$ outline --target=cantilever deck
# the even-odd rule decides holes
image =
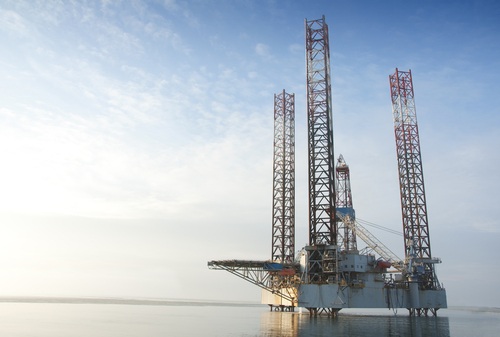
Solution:
[[[290,301],[290,303],[296,303],[297,299],[296,292],[289,289],[296,289],[295,283],[295,272],[298,268],[298,264],[278,264],[285,269],[275,269],[276,264],[269,260],[264,261],[260,260],[239,260],[234,259],[230,260],[213,260],[208,262],[209,269],[216,270],[225,270],[251,283],[256,285],[272,294],[276,295],[283,299]],[[294,274],[283,274],[282,270],[293,270]]]

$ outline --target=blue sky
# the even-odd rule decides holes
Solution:
[[[500,126],[496,99],[500,88],[497,78],[500,68],[500,5],[495,1],[259,1],[0,1],[0,8],[0,108],[0,220],[1,238],[0,259],[4,273],[0,295],[95,296],[260,300],[260,290],[226,273],[207,270],[206,260],[230,258],[268,259],[271,252],[273,94],[285,89],[296,94],[297,247],[307,242],[307,142],[305,107],[304,19],[326,17],[330,33],[335,155],[343,154],[351,169],[354,206],[358,217],[400,231],[400,207],[388,77],[396,69],[412,69],[423,158],[433,255],[443,258],[437,274],[447,289],[449,305],[500,306],[495,280],[500,277],[495,264],[500,233],[498,206]],[[399,255],[403,254],[402,238],[373,229],[373,233]]]

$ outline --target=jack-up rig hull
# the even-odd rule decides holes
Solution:
[[[305,260],[307,255],[303,249],[299,255],[300,262],[290,265],[285,265],[268,261],[227,260],[217,261],[210,261],[208,265],[210,269],[227,271],[262,288],[261,303],[269,305],[271,310],[288,311],[294,311],[296,307],[306,308],[313,315],[320,314],[335,315],[340,309],[355,308],[370,308],[407,309],[411,315],[421,315],[436,314],[437,310],[448,307],[445,288],[429,289],[419,289],[418,284],[409,283],[399,271],[385,269],[386,261],[378,259],[374,255],[346,254],[343,259],[346,270],[359,269],[358,273],[350,271],[350,279],[346,276],[340,283],[320,284],[305,283]]]
[[[389,288],[377,282],[369,283],[363,288],[343,287],[337,284],[321,285],[304,285],[299,288],[299,297],[298,306],[307,308],[315,311],[323,309],[330,312],[338,311],[345,308],[370,308],[407,309],[426,315],[428,311],[434,312],[441,308],[446,308],[446,294],[444,290],[419,290],[416,294],[412,294],[410,289],[400,288]]]
[[[411,72],[397,71],[389,77],[394,121],[401,202],[405,256],[404,260],[399,258],[365,228],[356,217],[352,201],[349,169],[341,154],[334,166],[328,26],[324,18],[317,20],[305,21],[306,37],[307,104],[309,156],[309,243],[295,257],[295,96],[284,91],[274,96],[274,137],[272,255],[271,259],[265,261],[231,260],[208,261],[208,268],[218,270],[225,270],[262,288],[262,303],[270,306],[271,310],[293,311],[296,306],[306,308],[311,315],[324,314],[335,316],[343,308],[369,308],[408,309],[410,315],[436,315],[438,310],[447,307],[446,292],[438,280],[435,268],[440,259],[431,256],[431,251],[419,140]],[[360,251],[357,246],[358,237],[367,245]]]

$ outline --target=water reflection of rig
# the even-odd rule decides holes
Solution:
[[[397,71],[389,76],[397,155],[402,214],[405,260],[400,259],[366,229],[356,217],[352,201],[349,168],[341,154],[335,166],[333,144],[328,26],[323,15],[323,19],[306,21],[306,44],[309,187],[309,244],[295,256],[295,95],[284,92],[274,95],[274,149],[273,194],[272,257],[267,261],[221,260],[208,262],[209,268],[228,271],[262,288],[262,303],[269,304],[272,310],[293,311],[296,306],[307,308],[312,315],[324,313],[335,316],[343,308],[408,308],[410,315],[436,315],[439,308],[447,308],[446,293],[436,277],[435,265],[441,260],[431,256],[431,250],[421,156],[411,71]],[[357,238],[364,241],[367,247],[358,251]]]
[[[449,317],[409,317],[393,315],[367,315],[365,309],[365,314],[353,314],[341,315],[332,321],[332,320],[320,317],[310,317],[293,313],[286,313],[278,315],[272,312],[263,312],[261,315],[261,334],[268,337],[293,337],[326,336],[354,336],[361,337],[384,336],[401,336],[424,337],[431,336],[450,337]]]

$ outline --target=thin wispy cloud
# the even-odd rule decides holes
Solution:
[[[270,47],[267,45],[262,43],[258,43],[255,47],[255,51],[257,55],[263,57],[267,58],[270,57]]]
[[[21,15],[14,11],[10,10],[6,10],[0,9],[0,20],[3,22],[2,27],[5,32],[17,34],[22,35],[26,35],[28,32],[28,28],[24,20]]]

